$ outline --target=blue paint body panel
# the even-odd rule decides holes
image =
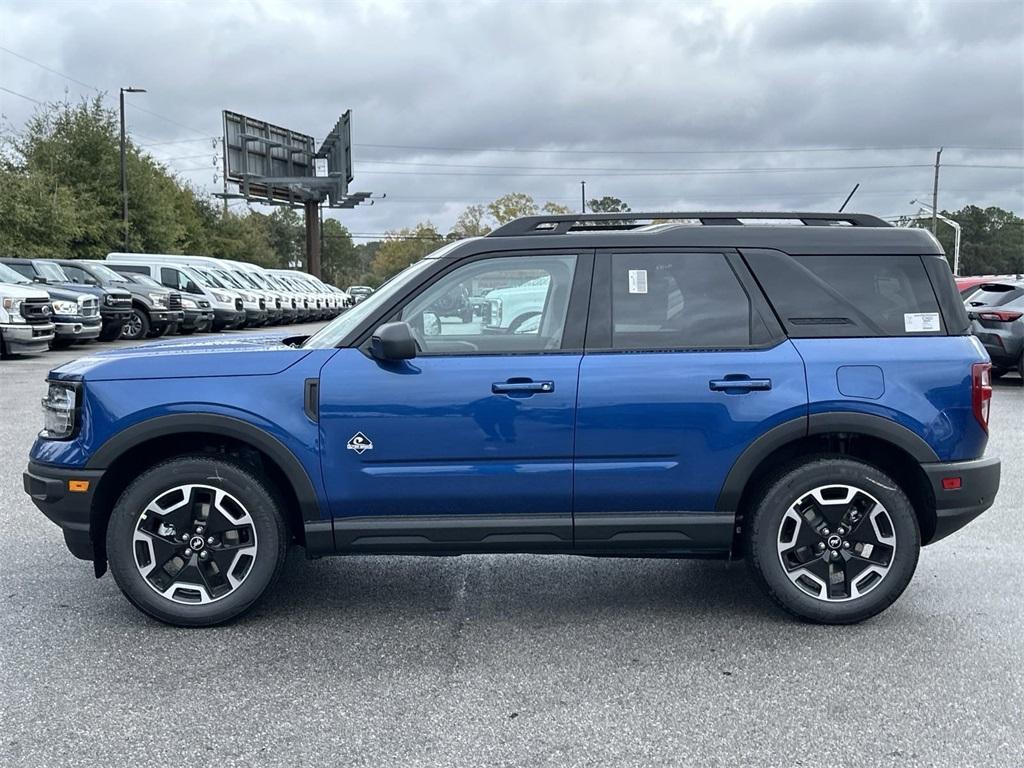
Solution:
[[[455,357],[424,357],[398,364],[381,364],[356,349],[343,349],[323,367],[320,389],[320,416],[324,481],[336,517],[376,515],[527,514],[561,515],[570,526],[573,431],[580,354]],[[520,397],[492,393],[492,384],[521,377],[553,382],[553,391]],[[345,446],[358,431],[370,438],[373,448],[360,454]]]
[[[971,378],[972,364],[987,361],[988,357],[975,338],[967,336],[934,336],[915,338],[892,338],[798,339],[793,342],[806,364],[810,414],[833,412],[858,412],[876,415],[892,420],[912,431],[929,444],[942,461],[957,461],[977,458],[982,455],[988,436],[975,419],[972,411]],[[884,375],[884,391],[879,398],[869,400],[844,396],[838,389],[837,370],[851,361],[878,366]]]
[[[807,398],[803,362],[791,342],[785,341],[769,349],[737,351],[697,351],[586,355],[581,366],[576,448],[575,509],[576,513],[651,511],[712,511],[727,474],[740,454],[753,440],[776,425],[807,414]],[[739,375],[771,381],[771,390],[733,393],[712,390],[708,382]]]

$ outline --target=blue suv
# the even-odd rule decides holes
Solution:
[[[44,427],[32,449],[23,485],[37,507],[63,529],[67,547],[102,575],[108,564],[127,599],[159,620],[188,627],[221,623],[249,609],[278,577],[290,542],[298,542],[310,557],[343,554],[571,553],[596,556],[746,558],[754,578],[782,608],[808,621],[849,624],[877,614],[898,598],[915,572],[920,548],[952,533],[992,505],[999,482],[999,460],[985,457],[991,394],[989,357],[975,338],[939,244],[923,230],[895,228],[866,214],[622,213],[520,218],[481,238],[451,243],[397,275],[364,301],[309,337],[248,336],[234,341],[162,342],[83,357],[50,372]],[[437,310],[454,293],[470,297],[462,314]]]

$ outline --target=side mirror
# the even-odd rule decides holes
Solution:
[[[373,357],[382,361],[395,361],[411,359],[416,356],[416,343],[409,326],[404,322],[394,322],[384,324],[377,328],[371,338],[370,351]]]

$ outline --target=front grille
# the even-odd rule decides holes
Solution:
[[[89,318],[95,317],[99,315],[98,301],[94,298],[89,298],[80,300],[80,308],[82,317]]]
[[[242,311],[244,308],[243,302],[240,298],[236,298],[235,301],[235,307],[236,311]]]
[[[259,309],[261,310],[265,310],[266,308],[266,303],[264,298],[260,298],[258,302]]]
[[[42,298],[28,298],[22,302],[20,311],[23,318],[29,323],[49,323],[52,312],[52,308],[48,299]]]
[[[171,292],[168,297],[168,309],[175,310],[179,310],[182,308],[181,295],[176,292]]]
[[[131,309],[131,299],[129,294],[111,293],[106,296],[105,302],[108,307],[119,309]]]

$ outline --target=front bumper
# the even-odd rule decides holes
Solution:
[[[214,309],[214,328],[226,328],[231,329],[239,327],[245,323],[246,319],[246,312],[230,309],[218,309]]]
[[[250,308],[246,308],[245,313],[245,321],[247,325],[261,325],[266,323],[268,318],[268,314],[266,309]]]
[[[118,308],[116,309],[108,309],[104,307],[100,311],[103,329],[107,329],[115,326],[121,328],[129,319],[131,312],[130,307],[125,309]]]
[[[180,327],[186,330],[195,330],[202,327],[212,327],[214,319],[214,314],[213,310],[202,309],[204,310],[187,310],[183,311],[183,318],[181,322]]]
[[[927,543],[933,543],[958,530],[992,506],[1000,483],[1001,464],[999,458],[989,457],[970,461],[942,463],[926,463],[921,465],[927,475],[936,503],[936,528],[934,534]],[[959,488],[947,490],[943,488],[943,479],[959,478]]]
[[[54,339],[55,326],[51,323],[32,323],[30,324],[10,324],[0,325],[0,334],[7,349],[13,354],[24,354],[44,352],[48,350],[50,342]]]
[[[59,316],[54,318],[54,333],[56,338],[61,339],[89,340],[97,338],[101,334],[102,324],[97,316],[88,318]]]
[[[181,323],[184,319],[184,312],[181,310],[150,310],[150,316],[151,328],[159,329],[172,323]]]
[[[91,513],[93,497],[104,471],[61,468],[30,461],[27,469],[23,474],[23,486],[33,502],[42,513],[62,529],[67,548],[77,559],[94,560],[94,549],[91,526]],[[71,480],[88,482],[88,490],[81,492],[71,492],[68,485]]]

